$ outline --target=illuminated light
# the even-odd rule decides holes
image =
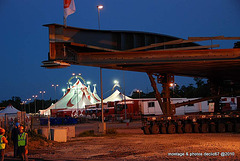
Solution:
[[[98,5],[97,8],[99,9],[103,9],[103,5]]]
[[[89,81],[87,81],[87,84],[90,85],[92,83]]]
[[[119,82],[116,80],[114,80],[114,84],[118,84]]]
[[[172,87],[177,86],[177,84],[175,83],[170,83],[169,86]]]

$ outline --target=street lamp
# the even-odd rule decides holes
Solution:
[[[97,6],[98,12],[98,25],[100,31],[100,10],[103,9],[103,5],[99,5]]]
[[[44,108],[43,95],[47,92],[43,91],[40,91],[40,94],[42,94],[42,110]]]
[[[26,111],[26,105],[27,101],[23,101],[24,105],[24,111]]]
[[[30,104],[31,98],[27,99],[28,102],[29,100],[29,109],[28,113],[30,113]]]
[[[22,103],[21,103],[23,106],[22,111],[26,110],[25,109],[25,103],[26,105],[27,101],[22,101]]]
[[[36,98],[39,96],[36,95],[31,96],[34,98],[35,111],[35,115],[36,113]]]
[[[119,84],[119,81],[115,80],[114,79],[114,84]]]
[[[79,73],[76,75],[75,73],[72,73],[72,77],[73,76],[77,75],[76,76],[78,75],[81,76],[81,73]]]
[[[114,83],[113,89],[112,87],[112,91],[113,91],[115,87],[119,87],[121,90],[121,87],[118,80],[114,80],[113,84]]]
[[[26,101],[22,101],[22,103],[19,103],[22,105],[21,114],[21,118],[20,122],[22,123],[23,122],[22,111],[24,111]]]
[[[66,89],[64,88],[62,90],[64,96],[66,93]]]
[[[22,110],[21,113],[21,122],[25,121],[24,122],[24,126],[25,126],[25,122],[26,112],[26,105],[27,101],[23,101],[22,103],[23,103],[25,113],[24,114],[24,119],[22,115]]]
[[[52,84],[52,88],[53,86],[55,89],[55,102],[56,104],[56,87],[60,86],[57,84],[56,85]]]
[[[88,86],[89,85],[92,83],[89,81],[86,82]]]
[[[140,95],[142,91],[143,90],[136,90],[137,93],[139,93],[139,97],[140,99]]]
[[[169,86],[173,88],[173,98],[174,96],[174,87],[178,84],[174,83],[170,83]]]
[[[76,95],[77,93],[76,105],[77,103],[77,118],[79,115],[79,110],[78,112],[79,106],[78,98],[79,96],[79,87],[77,85],[75,90],[74,88],[75,92]]]

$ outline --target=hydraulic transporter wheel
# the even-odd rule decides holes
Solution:
[[[176,132],[176,126],[174,124],[170,124],[168,127],[168,133],[171,134],[175,134]]]
[[[192,124],[189,123],[185,124],[185,125],[184,129],[185,133],[192,133]]]
[[[153,125],[152,127],[151,125],[150,132],[153,134],[159,134],[159,126],[157,125]]]
[[[147,125],[143,127],[144,134],[148,134],[146,135],[150,134],[150,128],[149,130],[150,126],[151,125]]]

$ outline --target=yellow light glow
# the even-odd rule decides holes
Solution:
[[[98,5],[97,8],[99,9],[103,9],[103,5]]]

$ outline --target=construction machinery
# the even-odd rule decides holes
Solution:
[[[186,40],[172,36],[142,32],[118,31],[96,30],[86,29],[53,24],[45,25],[49,28],[49,45],[50,47],[47,61],[43,61],[42,67],[51,68],[58,68],[70,66],[71,64],[89,66],[112,69],[142,72],[147,73],[162,111],[163,115],[151,118],[147,118],[143,120],[143,129],[146,134],[151,133],[165,133],[165,131],[169,133],[182,132],[198,132],[217,131],[221,132],[228,131],[239,131],[239,112],[228,113],[228,115],[220,113],[219,101],[221,97],[229,95],[229,92],[223,93],[223,89],[228,85],[233,89],[237,89],[240,81],[240,50],[237,42],[233,48],[229,49],[212,49],[220,46],[217,44],[202,46],[194,42],[204,41],[223,40],[240,40],[240,37],[227,37],[223,36],[209,37],[190,37]],[[171,104],[170,97],[170,83],[174,83],[174,75],[206,78],[210,81],[212,97],[202,98],[186,102]],[[207,115],[203,114],[195,116],[190,116],[174,117],[175,109],[186,104],[191,104],[211,99],[215,104],[214,114]],[[162,84],[162,92],[160,93],[157,88],[156,82]]]

